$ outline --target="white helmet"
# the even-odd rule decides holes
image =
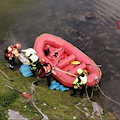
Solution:
[[[80,68],[76,70],[78,71],[77,72],[79,75],[82,74],[83,70]]]

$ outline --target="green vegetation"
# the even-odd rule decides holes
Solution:
[[[28,120],[32,120],[36,118],[37,120],[41,120],[42,117],[40,113],[34,108],[32,104],[27,104],[24,102],[23,101],[27,99],[25,98],[21,95],[18,96],[17,92],[15,92],[12,90],[4,86],[4,84],[7,84],[21,91],[21,92],[25,92],[29,93],[31,84],[34,79],[33,77],[26,78],[22,76],[19,70],[13,71],[9,70],[9,68],[5,66],[5,62],[1,60],[0,65],[1,70],[5,72],[8,76],[9,77],[15,81],[12,82],[8,81],[0,72],[0,81],[1,79],[0,86],[0,117],[2,113],[2,117],[4,118],[0,118],[0,120],[6,120],[7,117],[6,112],[8,109],[16,110],[20,112],[20,114],[21,114],[26,117],[30,119]],[[82,101],[83,99],[80,98],[78,94],[77,97],[72,97],[69,95],[71,90],[63,92],[54,90],[55,91],[50,90],[48,87],[45,79],[43,79],[38,86],[35,86],[36,91],[34,96],[36,100],[36,105],[40,108],[42,112],[48,116],[50,120],[72,120],[74,116],[75,118],[76,116],[76,120],[82,120],[84,114],[79,111],[79,110],[75,108],[75,104],[76,104]],[[107,120],[117,120],[115,116],[111,113],[105,110],[103,117]],[[80,105],[79,107],[82,109],[85,107],[87,107],[91,113],[92,109],[91,103],[90,105],[88,101],[83,103],[87,105],[85,106]],[[92,120],[92,118],[88,118],[85,120]],[[100,118],[96,117],[97,120],[100,120],[98,119]],[[42,104],[45,103],[46,105]]]
[[[4,120],[8,118],[7,109],[8,106],[9,108],[9,105],[15,101],[18,96],[18,93],[14,91],[10,91],[10,92],[0,94],[0,120]]]

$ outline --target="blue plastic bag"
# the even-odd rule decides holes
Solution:
[[[31,66],[27,65],[21,65],[21,68],[20,66],[19,70],[24,77],[29,77],[33,75],[33,73],[31,71]]]
[[[67,90],[69,90],[69,88],[62,86],[64,85],[59,85],[61,84],[55,81],[53,81],[52,80],[51,85],[49,88],[52,90],[61,90],[63,92]]]
[[[63,92],[67,90],[69,90],[69,88],[62,86],[64,85],[59,85],[60,90]]]

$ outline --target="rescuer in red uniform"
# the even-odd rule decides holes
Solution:
[[[46,62],[43,58],[39,61],[41,61],[41,66],[38,73],[38,77],[41,78],[46,77],[48,85],[49,87],[51,83],[50,81],[50,77],[52,70],[52,68],[50,64],[48,63],[46,63]],[[38,82],[40,81],[35,81],[34,84],[38,85]]]
[[[15,57],[19,57],[19,52],[18,51],[21,47],[21,46],[18,42],[17,44],[8,46],[4,51],[5,53],[4,54],[5,60],[7,60],[10,64],[10,69],[15,70],[14,66],[18,64],[15,62]]]

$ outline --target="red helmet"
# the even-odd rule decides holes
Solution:
[[[41,58],[41,63],[44,64],[46,63],[45,59]]]
[[[21,44],[17,43],[16,45],[15,43],[15,47],[18,49],[22,48],[21,47]]]

